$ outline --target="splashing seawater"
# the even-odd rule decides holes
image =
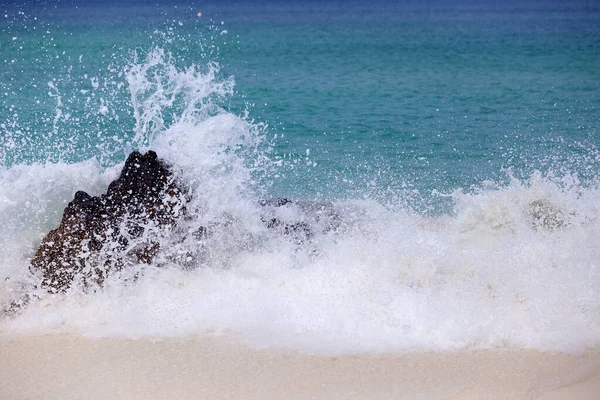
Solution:
[[[40,297],[14,317],[0,321],[2,334],[75,333],[93,337],[111,336],[164,338],[213,333],[236,333],[258,346],[287,346],[306,351],[333,353],[439,350],[512,346],[561,351],[576,351],[600,344],[600,281],[598,237],[598,186],[578,184],[575,173],[559,179],[535,174],[525,181],[513,178],[506,184],[483,183],[475,190],[457,190],[449,195],[454,205],[452,212],[435,218],[423,216],[406,207],[363,199],[327,203],[328,215],[322,215],[307,202],[287,203],[274,211],[279,218],[320,227],[305,241],[265,228],[259,200],[266,198],[265,178],[274,175],[281,162],[273,160],[265,126],[226,111],[222,105],[234,92],[233,78],[221,78],[218,63],[181,68],[164,48],[155,48],[144,55],[136,54],[124,74],[135,121],[135,134],[125,148],[157,151],[190,191],[186,217],[171,236],[161,238],[161,253],[153,265],[137,265],[109,277],[101,288],[85,291],[75,287],[65,295],[35,294]],[[94,159],[75,163],[16,164],[0,170],[0,211],[4,218],[0,230],[0,301],[4,304],[39,283],[39,277],[29,273],[28,262],[43,236],[58,225],[64,207],[78,189],[98,196],[118,175],[121,165],[106,168]],[[190,233],[209,225],[214,234],[201,240]],[[58,86],[50,86],[61,107]],[[334,227],[327,227],[327,218],[335,218]]]

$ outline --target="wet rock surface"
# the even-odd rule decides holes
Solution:
[[[528,209],[526,210],[526,214],[533,229],[543,229],[553,231],[570,225],[570,218],[576,214],[567,212],[543,200],[535,200],[528,205]]]
[[[152,151],[142,154],[136,151],[129,155],[119,177],[109,185],[107,192],[99,196],[92,196],[79,190],[65,209],[59,227],[49,232],[32,258],[30,266],[31,273],[42,275],[41,288],[51,293],[65,292],[76,282],[84,286],[99,285],[113,272],[122,270],[131,264],[152,263],[160,250],[161,239],[175,232],[179,235],[189,230],[177,228],[180,222],[194,217],[186,214],[186,205],[190,199],[185,188],[176,178],[169,166]],[[284,237],[299,245],[310,242],[315,235],[335,230],[340,222],[332,203],[321,202],[295,201],[285,198],[259,201],[261,212],[260,219],[268,230]],[[176,240],[183,241],[188,237],[199,243],[212,236],[216,230],[226,228],[226,223],[215,223],[184,234]]]
[[[298,200],[298,201],[285,198],[274,198],[276,199],[264,200],[259,203],[264,209],[261,219],[268,228],[276,230],[299,244],[309,241],[317,234],[330,232],[338,228],[340,223],[340,218],[331,202],[319,202]],[[285,209],[295,208],[296,212],[293,216],[303,215],[306,217],[300,221],[293,218],[286,218]]]
[[[134,152],[130,154],[119,177],[109,185],[107,192],[101,196],[93,197],[82,191],[77,192],[64,211],[59,227],[49,232],[32,259],[30,268],[33,273],[41,272],[43,278],[41,286],[51,292],[63,292],[71,286],[75,278],[81,278],[84,284],[92,282],[101,283],[111,271],[119,270],[130,260],[146,263],[150,263],[158,251],[160,246],[153,238],[156,233],[174,226],[185,212],[185,205],[187,201],[183,187],[179,184],[166,164],[158,158],[155,152],[149,151],[145,154]]]

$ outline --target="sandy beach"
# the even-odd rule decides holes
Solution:
[[[293,352],[249,349],[228,339],[211,337],[155,342],[144,340],[90,339],[73,336],[39,336],[0,339],[0,398],[5,399],[204,399],[399,399],[597,399],[600,392],[600,352],[596,351],[575,356],[571,355],[512,349],[450,353],[429,353],[370,356],[353,356],[331,357],[297,354]]]

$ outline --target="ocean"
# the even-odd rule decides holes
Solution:
[[[278,0],[201,2],[85,1],[6,2],[0,8],[0,304],[5,306],[26,293],[36,299],[14,315],[0,317],[0,335],[66,333],[86,336],[165,339],[204,335],[235,335],[258,347],[283,347],[309,352],[350,354],[511,347],[574,352],[600,345],[600,207],[600,6],[592,1],[350,1]],[[178,233],[162,238],[161,256],[152,265],[138,264],[110,276],[101,288],[74,287],[65,294],[48,294],[39,288],[40,277],[28,264],[46,233],[59,225],[63,210],[78,189],[99,196],[118,175],[129,152],[151,150],[169,163],[192,193],[187,217]],[[315,223],[315,215],[297,204],[328,204],[340,221],[333,230],[323,229],[304,242],[269,231],[261,220],[259,200],[286,197],[294,202],[278,211],[281,218]],[[201,226],[214,226],[215,235],[202,241],[185,234]]]

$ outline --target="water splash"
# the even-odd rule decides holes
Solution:
[[[216,79],[220,68],[217,63],[210,63],[203,67],[204,71],[193,65],[183,70],[178,70],[171,54],[167,53],[161,48],[155,48],[141,59],[138,54],[134,52],[132,65],[127,69],[125,75],[128,85],[135,121],[135,135],[132,140],[132,145],[136,148],[143,148],[149,145],[158,133],[162,132],[170,126],[189,121],[202,121],[213,115],[219,114],[222,110],[219,106],[225,98],[233,93],[233,78],[221,80]]]
[[[452,193],[426,193],[450,201],[450,210],[434,217],[411,206],[422,196],[407,186],[405,191],[382,188],[375,178],[361,177],[375,191],[385,191],[387,202],[372,200],[346,200],[327,204],[337,218],[335,226],[316,230],[310,240],[300,240],[266,228],[259,202],[285,161],[272,157],[272,143],[267,138],[266,126],[227,111],[224,105],[234,93],[234,79],[221,77],[217,62],[179,64],[180,60],[163,47],[154,46],[147,52],[136,52],[123,68],[110,68],[107,76],[81,75],[82,86],[76,86],[91,111],[83,118],[68,110],[71,94],[58,78],[50,87],[58,108],[46,117],[49,129],[70,150],[82,145],[74,135],[64,135],[67,125],[80,118],[75,127],[85,126],[84,140],[99,132],[103,138],[89,154],[112,155],[134,148],[152,148],[169,163],[191,192],[187,217],[171,235],[160,238],[163,251],[152,265],[135,265],[109,277],[102,288],[87,292],[75,287],[65,296],[43,294],[15,318],[0,321],[1,334],[64,332],[97,337],[149,337],[157,339],[218,332],[240,334],[257,346],[287,346],[306,351],[334,353],[440,350],[512,346],[561,351],[576,351],[600,344],[600,262],[598,208],[599,188],[593,179],[579,180],[576,169],[553,175],[537,173],[522,178],[509,173],[504,181],[487,182],[472,188],[458,188]],[[35,284],[36,277],[28,273],[28,261],[42,237],[59,222],[62,210],[77,189],[99,195],[120,171],[120,164],[107,167],[98,159],[66,163],[49,156],[43,164],[17,162],[20,157],[12,156],[12,162],[0,170],[0,211],[4,218],[0,231],[0,303],[5,304],[22,288]],[[315,210],[296,202],[276,209],[277,217],[312,224],[318,223]],[[6,135],[3,149],[18,149],[24,135],[17,119],[0,126],[14,134]],[[125,92],[130,116],[107,96],[91,94],[105,87]],[[110,118],[130,134],[108,134],[103,118]],[[581,164],[597,166],[597,156],[587,151]],[[209,238],[193,236],[202,226],[213,229]]]

